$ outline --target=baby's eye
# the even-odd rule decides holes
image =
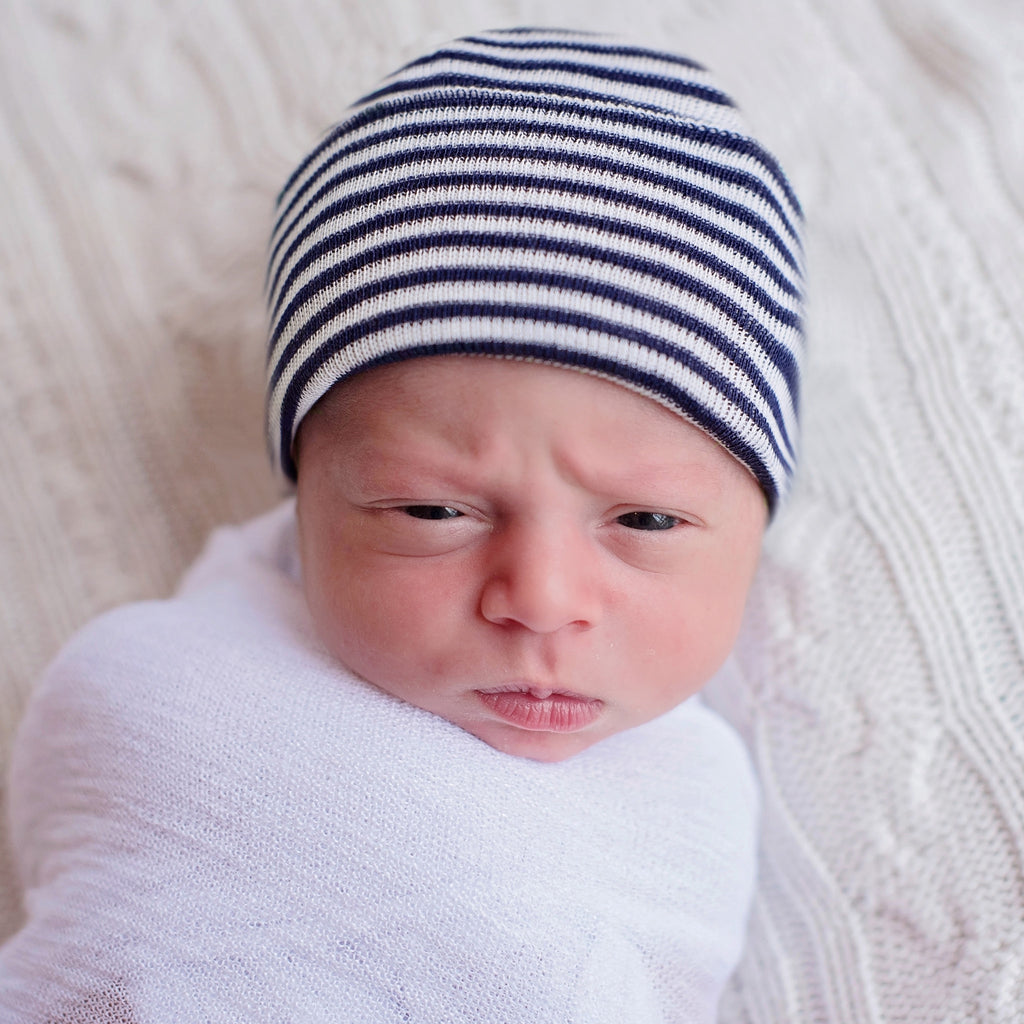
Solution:
[[[401,507],[406,514],[415,518],[426,520],[442,520],[460,517],[464,514],[457,509],[448,506],[434,505],[409,505]]]
[[[646,531],[660,531],[669,530],[681,524],[682,520],[667,513],[644,511],[634,511],[618,516],[616,522],[630,529]]]

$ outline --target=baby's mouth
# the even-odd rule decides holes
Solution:
[[[476,691],[484,705],[501,719],[520,728],[531,731],[574,732],[589,726],[599,717],[604,706],[602,701],[576,693],[528,684],[513,683],[497,687]]]

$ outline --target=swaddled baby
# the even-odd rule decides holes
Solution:
[[[800,336],[799,207],[775,162],[744,130],[729,100],[693,62],[597,36],[521,29],[465,39],[409,65],[358,104],[301,164],[281,194],[270,259],[269,434],[277,468],[296,485],[296,498],[258,521],[216,535],[174,599],[128,607],[101,618],[72,641],[39,684],[20,734],[12,774],[13,834],[25,888],[27,923],[0,951],[0,1004],[8,1021],[709,1022],[740,951],[755,867],[756,791],[740,740],[694,696],[729,655],[767,524],[792,476]]]

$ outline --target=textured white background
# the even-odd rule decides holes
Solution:
[[[722,1012],[726,1022],[1013,1022],[1024,1012],[1024,123],[1024,7],[1015,0],[432,0],[0,0],[0,427],[0,738],[5,748],[35,674],[78,623],[116,602],[167,592],[215,522],[245,518],[276,500],[261,440],[262,262],[273,194],[297,159],[357,94],[429,45],[478,28],[537,23],[614,30],[698,57],[714,68],[788,170],[808,212],[811,301],[803,468],[793,502],[773,529],[739,652],[739,673],[713,693],[750,739],[766,793],[762,875],[747,957]],[[17,885],[0,861],[0,934],[17,926]]]

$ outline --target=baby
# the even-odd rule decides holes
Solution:
[[[724,662],[735,639],[766,523],[784,497],[793,470],[800,343],[800,208],[777,164],[745,131],[732,104],[696,63],[599,36],[523,29],[466,38],[406,66],[366,99],[305,158],[282,192],[271,247],[268,424],[274,462],[298,496],[259,521],[217,534],[173,600],[123,608],[86,627],[39,683],[19,737],[12,773],[12,832],[26,893],[26,926],[0,950],[0,1005],[9,1021],[709,1022],[740,949],[755,869],[756,789],[739,739],[694,696]]]

